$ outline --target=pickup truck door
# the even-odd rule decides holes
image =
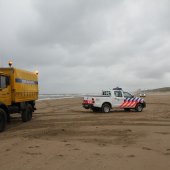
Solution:
[[[122,91],[118,90],[114,90],[116,91],[113,91],[112,98],[112,107],[119,107],[124,101],[124,97]]]

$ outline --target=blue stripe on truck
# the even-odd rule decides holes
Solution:
[[[28,80],[17,78],[15,80],[16,83],[31,84],[38,84],[38,81]]]

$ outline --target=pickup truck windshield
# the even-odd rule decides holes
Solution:
[[[133,97],[130,93],[126,92],[123,92],[125,98],[132,98]]]

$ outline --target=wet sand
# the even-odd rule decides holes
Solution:
[[[147,108],[144,109],[142,113],[134,112],[126,112],[119,110],[115,110],[108,114],[100,113],[94,113],[90,110],[86,110],[81,106],[82,98],[55,100],[41,101],[37,102],[37,111],[34,113],[32,121],[25,123],[21,123],[21,118],[17,115],[13,115],[11,122],[7,127],[6,131],[0,134],[0,169],[5,170],[28,170],[32,169],[37,170],[55,170],[53,169],[62,170],[114,170],[169,170],[170,164],[170,95],[157,95],[148,95],[145,99],[147,103]]]

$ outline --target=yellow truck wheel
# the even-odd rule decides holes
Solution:
[[[31,120],[32,118],[32,112],[33,110],[31,105],[29,104],[27,104],[26,109],[22,111],[21,116],[23,122],[26,122]]]
[[[28,104],[27,109],[28,107],[28,113],[29,111],[28,116],[28,120],[29,122],[32,118],[33,109],[31,105],[32,104]]]
[[[7,117],[6,119],[6,114],[4,110],[0,108],[0,132],[4,131],[6,127],[6,123],[7,119],[6,121]]]

